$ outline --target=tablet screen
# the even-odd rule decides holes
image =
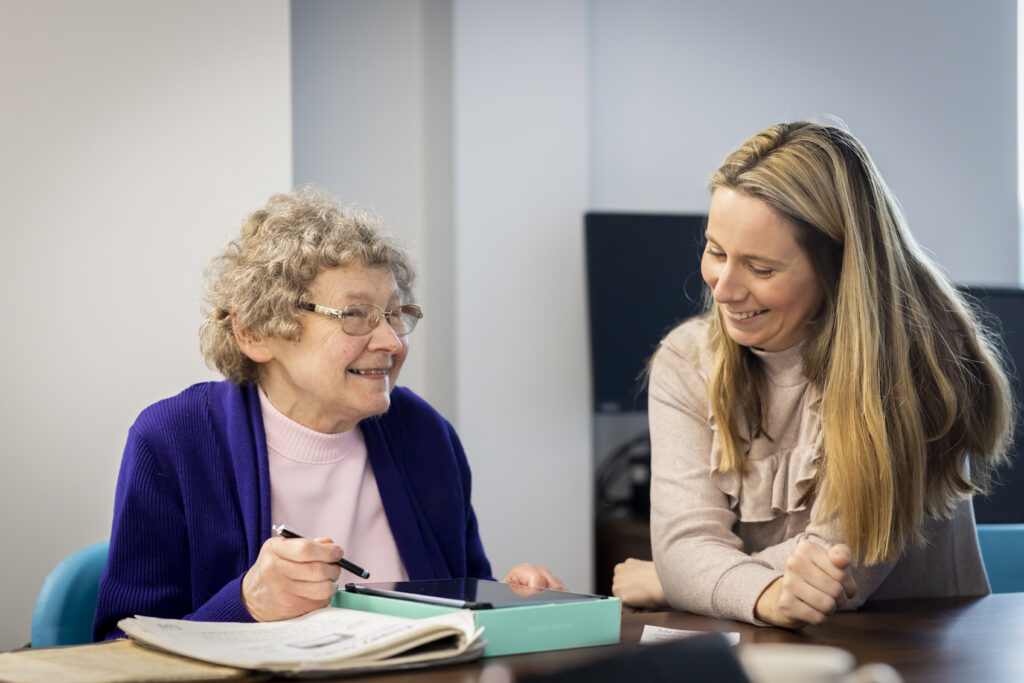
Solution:
[[[444,579],[438,580],[363,583],[346,585],[346,591],[426,602],[470,609],[485,609],[561,602],[582,601],[600,599],[605,597],[564,591],[532,588],[489,580],[475,579]]]

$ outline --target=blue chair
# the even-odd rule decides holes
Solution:
[[[983,559],[993,593],[1024,592],[1024,524],[977,524],[977,530]]]
[[[109,541],[102,541],[79,550],[63,560],[48,574],[38,595],[33,614],[31,629],[31,647],[41,647],[80,644],[92,642],[92,627],[97,605],[99,581],[107,561]]]

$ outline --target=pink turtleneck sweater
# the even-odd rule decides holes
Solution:
[[[369,571],[371,581],[407,580],[408,576],[394,540],[382,503],[361,430],[358,426],[347,432],[331,434],[317,432],[295,422],[276,409],[260,388],[259,394],[268,449],[271,490],[271,518],[273,524],[287,523],[310,537],[332,538],[344,551],[345,557]],[[343,571],[338,583],[354,582],[358,577]]]

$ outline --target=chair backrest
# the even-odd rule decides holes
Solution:
[[[994,593],[1024,592],[1024,524],[978,524],[977,527],[982,556],[991,586]]]
[[[79,644],[92,642],[92,627],[97,604],[99,581],[106,564],[109,541],[102,541],[79,550],[61,561],[47,576],[38,595],[33,614],[31,630],[31,646],[36,647]]]

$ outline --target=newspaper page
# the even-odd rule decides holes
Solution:
[[[131,640],[123,639],[83,645],[24,649],[19,651],[0,653],[0,681],[7,683],[192,683],[228,680],[256,683],[269,679],[271,674],[220,666],[154,650]]]
[[[269,671],[325,671],[359,667],[384,668],[388,665],[457,657],[468,649],[480,634],[469,611],[460,611],[422,619],[412,619],[332,607],[326,607],[294,619],[276,622],[244,623],[200,622],[139,616],[119,621],[118,626],[136,640],[167,651],[226,666]],[[401,655],[418,648],[416,653]],[[435,642],[435,647],[424,647]]]

